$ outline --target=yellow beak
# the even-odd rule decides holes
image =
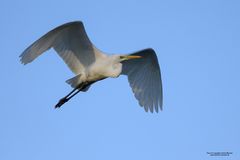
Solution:
[[[137,56],[131,55],[127,55],[125,56],[121,56],[121,60],[122,60],[125,61],[123,60],[135,59],[142,58],[142,56]]]

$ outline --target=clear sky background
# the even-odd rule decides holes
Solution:
[[[64,160],[68,159],[111,160],[147,160],[174,160],[178,159],[191,160],[213,160],[220,159],[235,160],[240,159],[240,71],[240,8],[240,1],[228,0],[196,0],[136,1],[125,0],[117,1],[106,0],[98,1],[70,1],[53,1],[45,0],[37,1],[23,0],[19,1],[4,0],[0,1],[0,13],[1,27],[0,31],[1,57],[0,128],[0,160]],[[75,20],[83,21],[89,37],[96,46],[107,53],[130,53],[141,49],[150,47],[154,48],[157,54],[161,69],[164,93],[164,111],[157,114],[146,113],[138,104],[132,93],[125,76],[115,79],[108,79],[95,84],[87,93],[81,93],[61,108],[56,110],[53,108],[57,101],[72,89],[64,81],[74,76],[74,75],[52,49],[29,65],[23,66],[19,61],[19,56],[25,48],[41,36],[58,25]],[[210,157],[206,152],[234,152],[228,157]]]

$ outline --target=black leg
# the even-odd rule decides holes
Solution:
[[[79,93],[84,86],[84,83],[81,83],[80,85],[75,88],[68,94],[64,97],[59,100],[59,101],[55,106],[55,108],[59,108],[65,103],[68,101],[78,93]]]

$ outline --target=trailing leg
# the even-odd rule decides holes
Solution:
[[[59,108],[65,103],[68,101],[74,96],[81,91],[81,90],[84,86],[84,83],[79,84],[76,88],[75,88],[68,94],[64,97],[59,100],[59,101],[55,106],[55,108]]]

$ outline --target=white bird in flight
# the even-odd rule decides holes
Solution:
[[[81,91],[86,92],[90,87],[94,83],[109,77],[116,78],[121,75],[127,75],[130,85],[135,96],[138,101],[140,106],[143,106],[146,112],[149,110],[158,112],[159,108],[162,110],[162,104],[163,100],[162,95],[162,86],[160,70],[157,57],[153,49],[149,48],[131,54],[119,55],[120,54],[112,55],[107,55],[94,46],[89,39],[81,21],[76,21],[74,22],[66,23],[50,31],[36,41],[25,50],[20,56],[22,64],[26,64],[31,62],[43,53],[51,48],[53,48],[68,66],[75,75],[73,78],[67,80],[66,82],[74,88],[68,95],[59,100],[55,107],[56,108],[60,107],[74,96]]]

